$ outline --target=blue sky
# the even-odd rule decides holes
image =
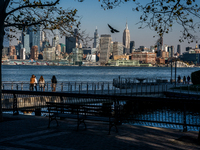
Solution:
[[[136,45],[136,48],[142,45],[148,47],[155,44],[157,39],[157,37],[153,38],[154,35],[156,35],[156,32],[151,30],[148,28],[142,29],[138,29],[139,25],[135,25],[139,20],[140,15],[141,13],[133,11],[132,10],[133,6],[134,8],[134,3],[130,1],[123,4],[120,4],[120,6],[115,8],[111,10],[104,10],[100,7],[102,3],[97,0],[84,0],[84,2],[79,2],[76,0],[69,0],[71,1],[62,0],[59,5],[63,7],[64,8],[76,8],[78,11],[78,15],[82,17],[81,22],[81,30],[86,30],[87,34],[88,32],[90,36],[93,36],[96,27],[97,25],[99,35],[103,34],[111,34],[113,40],[113,41],[117,41],[122,42],[122,39],[123,31],[125,28],[126,21],[127,19],[128,27],[130,32],[131,40],[135,41]],[[196,43],[188,44],[187,41],[183,43],[179,43],[179,37],[181,34],[180,30],[180,26],[175,25],[170,33],[164,35],[164,44],[170,45],[174,45],[175,47],[175,52],[176,50],[177,44],[180,44],[181,46],[182,51],[185,51],[185,47],[188,46],[195,47]],[[121,32],[118,33],[110,33],[110,31],[107,25],[108,24],[109,24]],[[149,0],[143,0],[144,3]]]

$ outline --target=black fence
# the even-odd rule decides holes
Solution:
[[[116,105],[119,109],[118,115],[120,123],[125,123],[146,125],[153,126],[170,128],[181,129],[184,131],[191,130],[199,130],[200,124],[200,100],[184,98],[169,98],[147,97],[141,97],[126,95],[111,95],[74,93],[52,92],[42,92],[28,91],[6,90],[2,90],[2,107],[4,111],[13,111],[13,114],[18,114],[21,110],[22,112],[30,110],[31,111],[35,111],[38,109],[44,108],[43,112],[45,113],[46,102],[81,103],[88,104],[103,105],[107,103],[112,103],[113,112]]]

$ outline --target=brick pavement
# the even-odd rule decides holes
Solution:
[[[52,121],[51,128],[47,128],[48,122],[48,117],[24,116],[20,115],[16,116],[5,114],[4,116],[7,120],[0,122],[0,150],[7,150],[11,149],[18,150],[37,149],[62,150],[62,149],[69,150],[81,150],[79,149],[87,150],[92,149],[99,150],[106,149],[113,150],[117,149],[124,150],[138,149],[145,150],[143,149],[154,150],[167,149],[178,150],[176,149],[185,150],[195,150],[200,149],[200,145],[198,145],[195,141],[198,135],[198,132],[182,132],[178,130],[152,127],[145,126],[125,125],[118,126],[119,130],[119,133],[115,133],[115,128],[112,129],[111,135],[107,135],[108,131],[108,126],[102,123],[86,122],[88,129],[84,130],[82,125],[79,131],[76,131],[76,122],[71,120],[63,120],[59,121],[60,125],[59,127],[56,127],[56,123]]]

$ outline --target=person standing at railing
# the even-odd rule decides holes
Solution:
[[[45,90],[45,81],[42,75],[39,80],[39,87],[42,92],[42,88],[44,92]]]
[[[180,74],[178,77],[178,83],[180,83],[181,79]]]
[[[184,75],[183,80],[183,84],[186,84],[186,77]]]
[[[190,82],[190,76],[188,76],[187,79],[188,85]]]
[[[57,79],[56,78],[54,74],[51,80],[52,84],[52,92],[55,92],[56,90]]]
[[[35,76],[33,74],[30,79],[30,91],[33,91],[34,87],[35,80]]]
[[[35,80],[34,85],[36,92],[37,90],[37,80],[35,75]]]

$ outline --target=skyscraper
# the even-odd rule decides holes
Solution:
[[[5,47],[9,47],[9,36],[8,38],[10,28],[8,27],[6,27],[4,31],[5,31],[5,33],[3,43],[4,48]]]
[[[111,36],[112,35],[103,34],[105,35],[101,35],[100,42],[100,56],[99,61],[101,65],[104,65],[108,62],[109,58],[110,49],[111,45],[111,39],[112,41]]]
[[[59,44],[59,36],[57,35],[56,34],[54,38],[52,38],[52,46],[55,47]]]
[[[117,42],[113,42],[113,56],[118,55],[122,55],[123,53],[123,47],[122,43]]]
[[[45,40],[46,36],[45,32],[43,31],[41,31],[41,41],[43,42]]]
[[[28,38],[30,38],[29,34],[25,33],[27,32],[22,32],[22,36],[21,34],[22,40],[23,48],[25,48],[25,52],[26,54],[30,54],[30,44],[29,43],[30,39]]]
[[[135,42],[134,41],[130,41],[130,53],[132,53],[135,48]]]
[[[123,33],[123,38],[124,52],[122,53],[125,53],[129,54],[130,52],[130,33],[128,29],[128,25],[126,21],[126,27]]]
[[[157,41],[157,51],[162,50],[163,50],[163,37],[160,37]]]
[[[94,39],[93,48],[97,48],[99,44],[99,35],[97,30],[97,26],[94,33]]]
[[[36,27],[29,27],[27,30],[27,34],[29,34],[29,47],[32,48],[32,46],[38,46],[39,53],[40,51],[40,27],[38,26]]]
[[[65,43],[66,47],[66,53],[70,54],[72,52],[73,48],[76,48],[76,38],[74,37],[66,37],[66,42],[65,40],[66,44]]]
[[[168,46],[169,57],[173,57],[174,55],[174,46]]]
[[[179,54],[180,56],[181,54],[181,46],[179,45],[177,45],[177,51]]]

